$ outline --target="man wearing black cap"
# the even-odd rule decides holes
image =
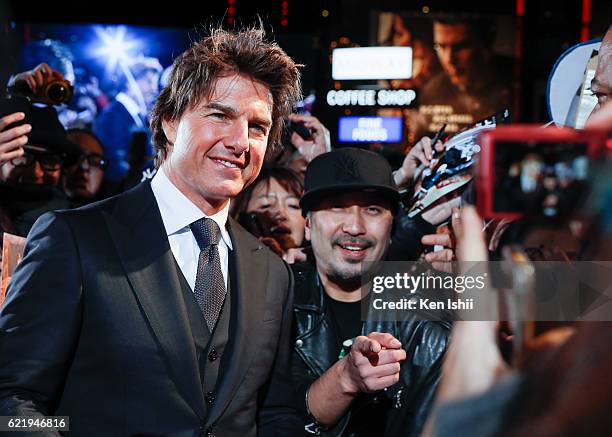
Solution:
[[[0,230],[25,236],[39,216],[46,212],[69,207],[70,203],[66,196],[58,189],[62,168],[74,162],[79,153],[78,147],[67,139],[54,108],[34,106],[24,98],[2,99],[0,131],[0,149],[11,151],[2,155],[7,159],[0,159],[0,208],[2,217]]]
[[[364,263],[384,260],[389,247],[393,223],[393,213],[397,208],[399,197],[389,165],[383,157],[375,153],[358,149],[344,148],[318,156],[312,161],[306,172],[305,193],[301,200],[302,213],[307,217],[306,238],[311,241],[315,265],[299,264],[293,265],[296,281],[294,309],[295,327],[293,369],[299,400],[309,424],[306,428],[311,433],[321,432],[325,435],[419,435],[428,413],[438,379],[442,357],[446,347],[449,326],[443,323],[422,321],[410,317],[400,322],[362,322],[360,302]]]

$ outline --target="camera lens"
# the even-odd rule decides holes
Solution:
[[[66,102],[69,100],[69,90],[65,87],[63,83],[53,83],[48,86],[47,92],[47,97],[52,101],[57,103]]]

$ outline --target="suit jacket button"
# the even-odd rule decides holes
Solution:
[[[216,349],[212,348],[209,353],[208,356],[208,360],[212,362],[213,362],[217,359],[219,355]]]
[[[215,397],[213,392],[207,392],[205,396],[205,401],[209,404],[213,404]]]
[[[296,340],[295,344],[297,347],[301,347],[303,345],[303,341],[301,339],[297,339],[299,340]]]
[[[214,437],[213,429],[214,428],[210,427],[206,430],[206,437]]]

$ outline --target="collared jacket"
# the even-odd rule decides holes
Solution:
[[[298,434],[304,426],[295,410],[289,371],[293,276],[285,264],[231,218],[227,224],[233,248],[228,261],[231,299],[228,341],[223,350],[203,350],[197,343],[203,339],[194,337],[192,315],[187,304],[181,274],[171,250],[159,208],[148,181],[129,191],[81,209],[50,212],[38,219],[27,239],[24,256],[12,277],[0,315],[0,416],[69,416],[70,437],[170,436],[175,437],[283,437]],[[214,392],[204,391],[201,360],[217,361],[220,372]],[[59,432],[47,431],[36,435],[59,436]]]
[[[307,420],[306,433],[329,436],[416,436],[420,435],[433,403],[436,388],[440,378],[442,362],[447,345],[451,324],[445,321],[433,321],[411,314],[405,320],[392,322],[384,321],[367,321],[362,323],[361,336],[375,331],[390,333],[401,342],[408,358],[401,365],[400,382],[374,395],[359,395],[347,412],[333,428],[325,430],[308,418],[305,402],[305,394],[311,384],[337,361],[337,341],[321,286],[314,265],[304,263],[292,265],[295,279],[292,373],[297,397],[302,406],[302,412]],[[350,434],[346,429],[352,416],[369,418],[376,414],[377,420],[366,420],[355,429],[353,420]]]

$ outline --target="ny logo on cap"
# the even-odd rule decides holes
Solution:
[[[353,157],[346,155],[339,155],[335,163],[335,178],[338,180],[342,180],[350,182],[360,179],[360,174],[358,166],[356,161]]]

